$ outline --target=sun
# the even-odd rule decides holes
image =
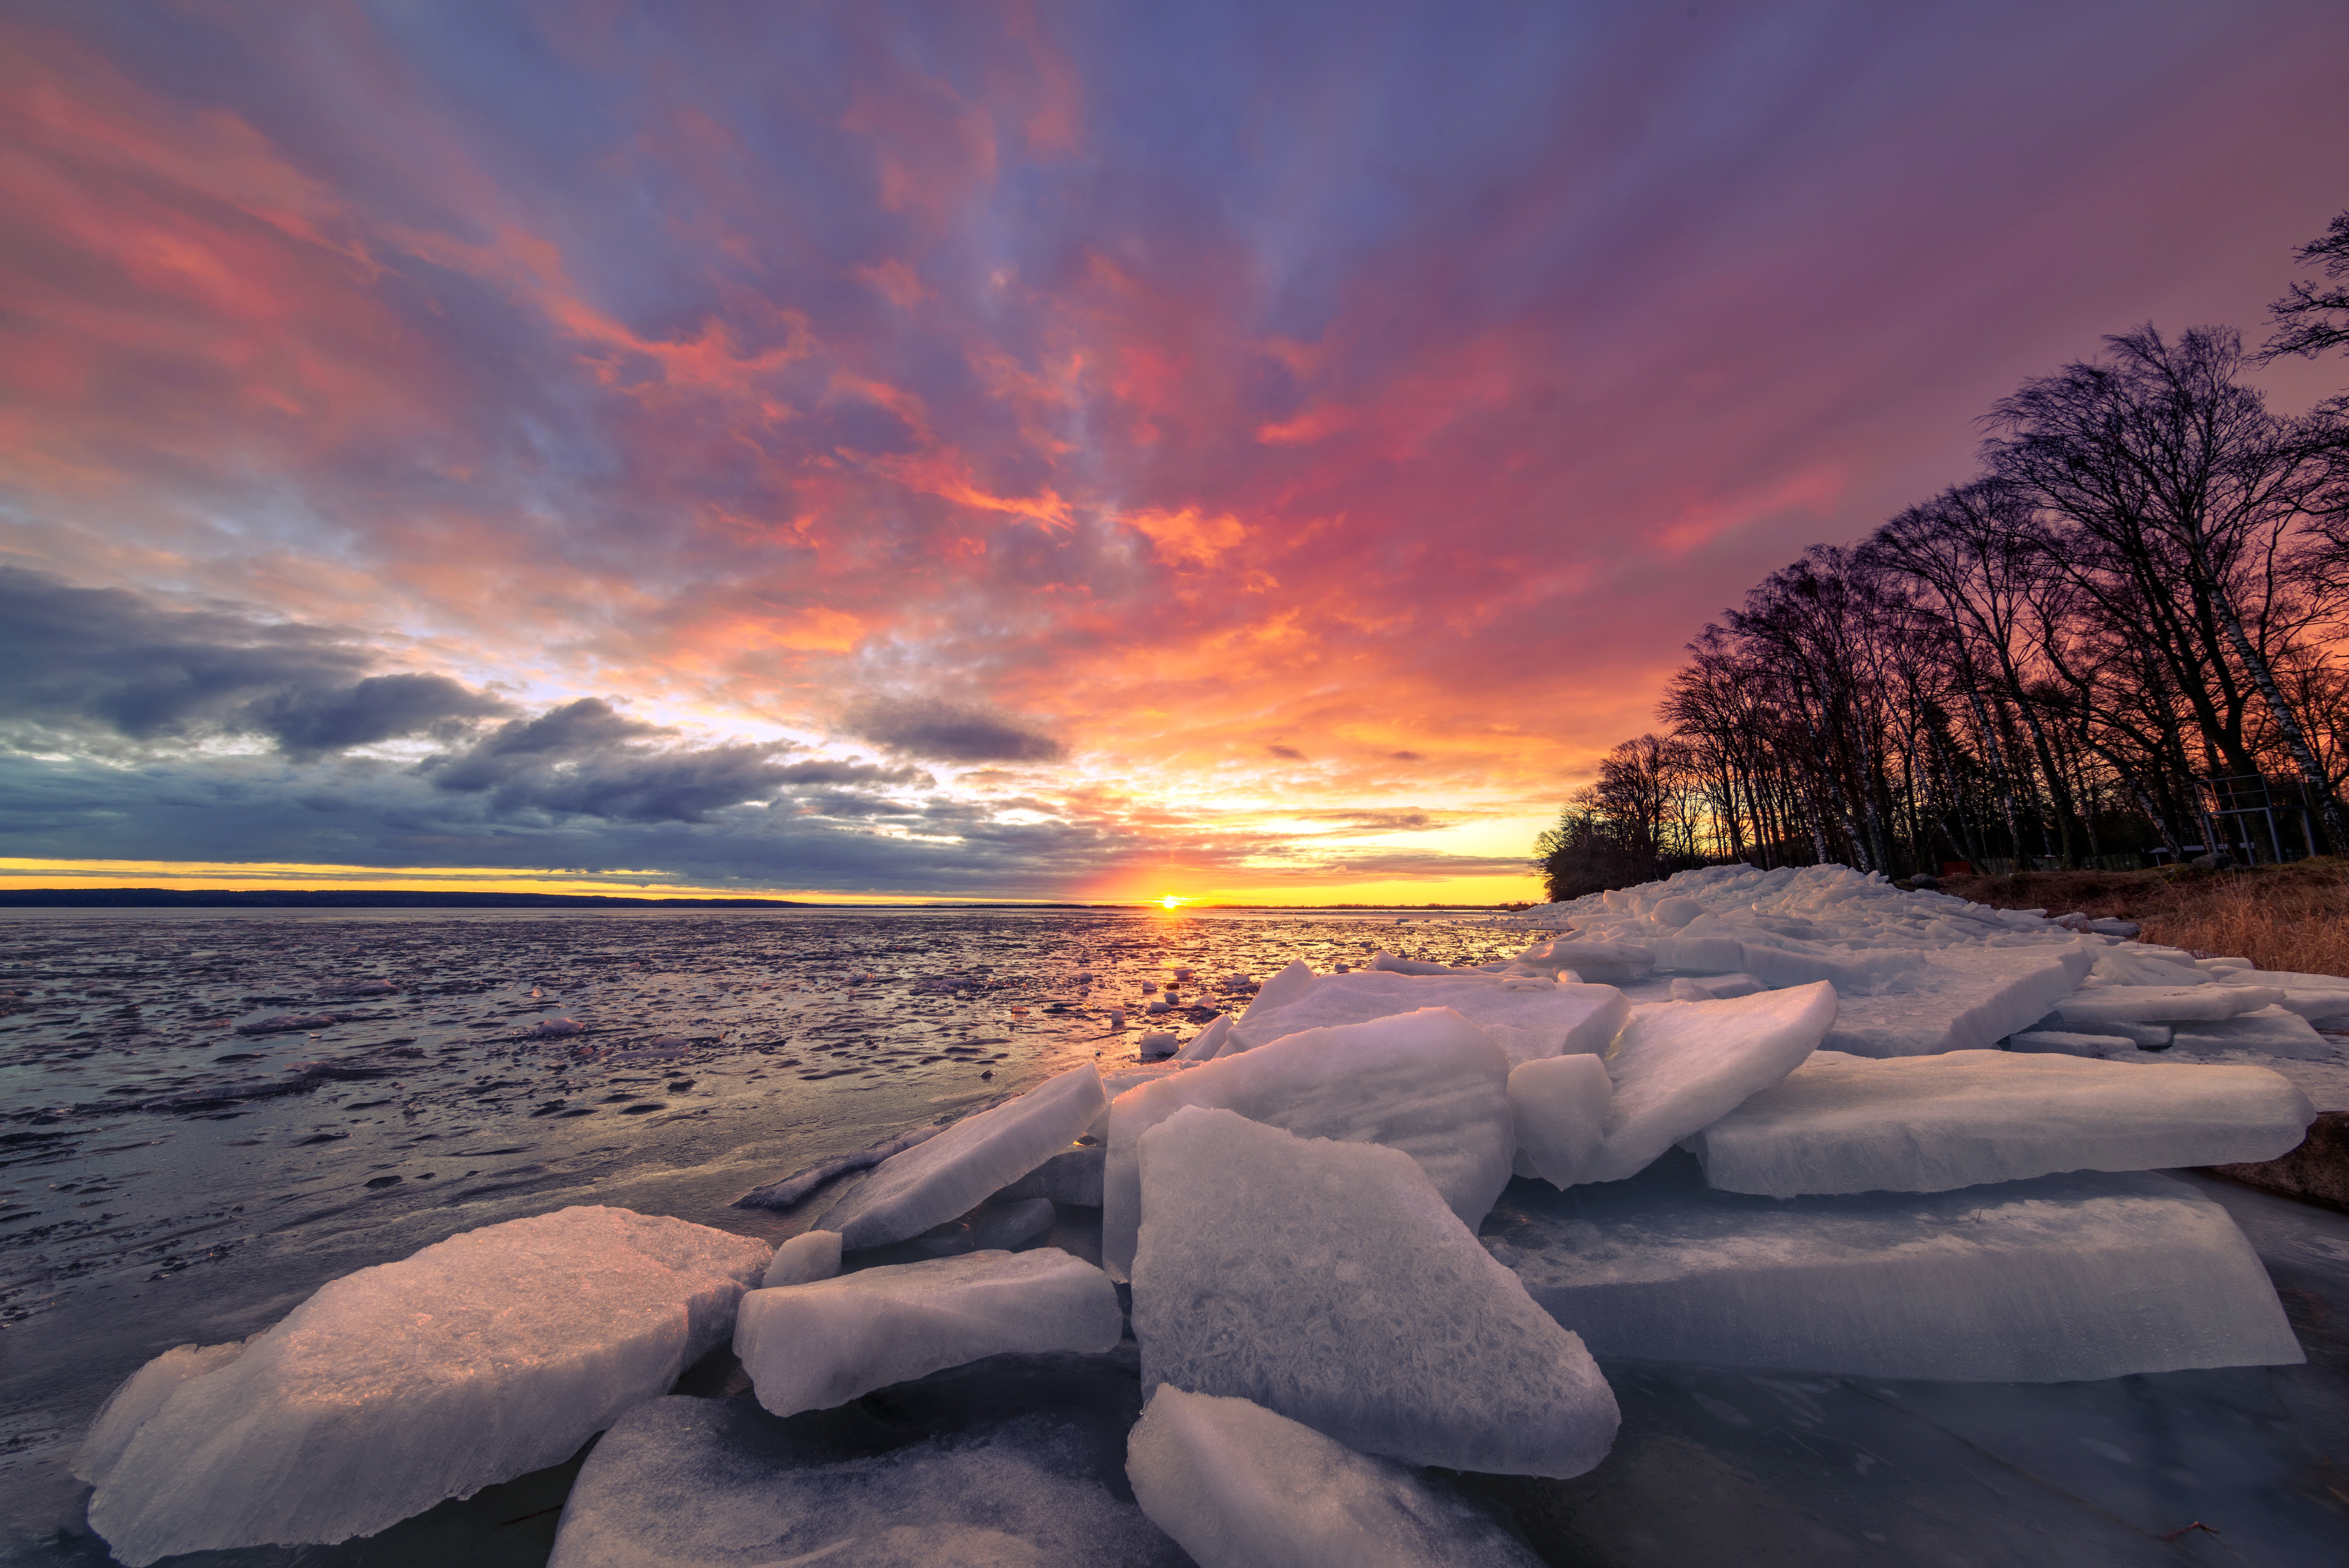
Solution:
[[[1165,895],[1156,901],[1164,909],[1173,909],[1183,907],[1188,900],[1183,898],[1172,895]]]

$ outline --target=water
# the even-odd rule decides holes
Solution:
[[[266,1326],[323,1282],[470,1228],[584,1202],[611,1203],[776,1240],[803,1228],[823,1199],[782,1215],[728,1207],[745,1189],[915,1126],[968,1112],[1081,1062],[1132,1060],[1144,990],[1185,965],[1184,1034],[1233,999],[1200,986],[1235,970],[1262,978],[1299,956],[1322,970],[1377,945],[1456,963],[1506,955],[1526,937],[1475,919],[981,910],[838,912],[36,912],[1,924],[0,1081],[0,1556],[30,1563],[102,1563],[103,1548],[72,1531],[80,1490],[65,1468],[97,1404],[137,1365],[175,1344],[224,1342]],[[1626,1420],[1615,1454],[1574,1482],[1462,1478],[1557,1563],[1822,1562],[2338,1563],[2349,1510],[2349,1218],[2212,1182],[2265,1258],[2312,1358],[2307,1367],[2177,1374],[2047,1387],[1904,1384],[1609,1362]],[[347,1547],[211,1554],[226,1563],[543,1563],[574,1466],[535,1473]],[[995,1375],[942,1377],[931,1403],[992,1407]],[[1000,1374],[1081,1388],[1124,1373],[1080,1366]],[[741,1397],[730,1366],[691,1373],[687,1392]],[[268,1019],[326,1012],[336,1021],[274,1033],[240,1033]],[[1081,1210],[1051,1239],[1083,1252],[1094,1241]],[[380,979],[397,992],[321,999],[321,990]],[[1108,1029],[1111,1004],[1136,1012],[1136,1028]],[[532,1033],[562,1018],[585,1026],[578,1036]]]

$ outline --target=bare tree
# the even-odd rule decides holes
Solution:
[[[2313,358],[2329,348],[2349,345],[2349,210],[2334,217],[2326,234],[2296,251],[2295,259],[2303,265],[2320,266],[2332,284],[2323,286],[2298,281],[2290,285],[2286,295],[2268,306],[2276,327],[2257,359],[2263,364],[2288,354]]]

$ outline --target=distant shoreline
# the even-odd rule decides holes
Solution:
[[[1160,909],[1156,903],[1040,903],[978,900],[925,903],[821,903],[803,900],[503,892],[340,889],[191,889],[99,888],[0,889],[0,909],[887,909],[909,911],[965,909],[1112,911]],[[1172,912],[1252,910],[1299,912],[1509,912],[1513,906],[1329,904],[1325,905],[1200,904]]]

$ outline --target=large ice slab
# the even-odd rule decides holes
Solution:
[[[2281,987],[2208,983],[2195,986],[2114,985],[2078,990],[2054,1002],[2045,1018],[2048,1028],[2113,1022],[2171,1023],[2215,1022],[2263,1009],[2282,1001],[2286,992]]]
[[[1603,1060],[1578,1053],[1526,1063],[1512,1070],[1506,1085],[1518,1147],[1513,1168],[1518,1176],[1537,1176],[1560,1188],[1574,1185],[1605,1139],[1613,1087]]]
[[[877,1388],[990,1355],[1012,1352],[1107,1351],[1122,1338],[1123,1321],[1114,1289],[1101,1270],[1055,1248],[1019,1253],[988,1251],[912,1263],[878,1267],[805,1284],[756,1292],[744,1302],[735,1327],[734,1345],[762,1407],[778,1415],[830,1407]]]
[[[126,1439],[116,1422],[104,1447],[87,1455],[90,1524],[130,1568],[175,1553],[227,1547],[337,1542],[374,1532],[436,1503],[562,1460],[632,1404],[665,1391],[687,1366],[728,1335],[739,1300],[769,1263],[767,1244],[692,1224],[611,1208],[583,1207],[479,1229],[327,1283],[233,1358],[174,1385]]]
[[[1598,1354],[1816,1372],[1955,1381],[2057,1382],[2197,1367],[2300,1363],[2303,1356],[2256,1254],[2222,1209],[2181,1182],[2144,1173],[2075,1173],[1941,1193],[1767,1199],[1648,1180],[1552,1192],[1523,1183],[1510,1190],[1483,1228],[1486,1246],[1522,1278],[1533,1298],[1576,1329]]]
[[[1977,1051],[1873,1061],[1822,1049],[1775,1086],[1763,1090],[1695,1136],[1692,1146],[1713,1188],[1781,1197],[1884,1190],[1926,1192],[2076,1170],[2133,1170],[2269,1159],[2295,1147],[2316,1112],[2304,1095],[2279,1075],[2258,1067],[2199,1066],[2164,1072],[2070,1055]]]
[[[2201,1052],[2250,1050],[2278,1057],[2308,1061],[2334,1060],[2336,1052],[2305,1018],[2278,1003],[2212,1022],[2184,1022],[2174,1026],[2173,1043],[2182,1054]]]
[[[1473,1228],[1507,1181],[1516,1138],[1507,1091],[1509,1060],[1488,1036],[1454,1012],[1438,1009],[1299,1033],[1244,1054],[1226,1057],[1127,1091],[1112,1106],[1102,1197],[1104,1262],[1115,1272],[1130,1266],[1143,1211],[1139,1148],[1143,1135],[1185,1106],[1220,1106],[1300,1136],[1384,1145],[1413,1158],[1462,1222]]]
[[[1128,1474],[1141,1509],[1199,1563],[1216,1568],[1416,1568],[1449,1564],[1464,1568],[1536,1568],[1538,1559],[1481,1512],[1432,1487],[1402,1465],[1356,1451],[1301,1424],[1242,1398],[1197,1394],[1163,1384],[1153,1395],[1130,1438]]]
[[[1146,1390],[1162,1386],[1251,1399],[1356,1449],[1422,1465],[1563,1477],[1582,1473],[1604,1458],[1619,1419],[1611,1392],[1578,1338],[1537,1308],[1512,1275],[1485,1252],[1413,1159],[1396,1148],[1299,1137],[1226,1110],[1185,1106],[1141,1137],[1144,1221],[1133,1269],[1133,1312]]]
[[[841,1232],[844,1248],[854,1251],[903,1241],[959,1215],[1062,1150],[1086,1129],[1106,1105],[1099,1072],[1090,1064],[1062,1074],[1009,1102],[956,1123],[938,1135],[883,1162],[864,1183],[823,1217],[825,1228]]]
[[[1709,1002],[1665,1002],[1639,1007],[1605,1059],[1613,1085],[1606,1140],[1584,1166],[1580,1180],[1605,1183],[1633,1175],[1680,1140],[1727,1114],[1752,1095],[1778,1082],[1812,1054],[1836,1018],[1837,1001],[1834,987],[1823,981],[1798,988]]]
[[[1099,1464],[1085,1417],[1030,1413],[926,1438],[880,1453],[841,1453],[797,1426],[734,1401],[662,1397],[636,1406],[614,1426],[585,1461],[565,1503],[549,1568],[693,1568],[801,1563],[851,1568],[1184,1568],[1182,1552],[1132,1503],[1119,1500]]]
[[[1310,1028],[1340,1026],[1432,1008],[1450,1008],[1485,1030],[1514,1064],[1571,1052],[1604,1052],[1628,1019],[1630,1003],[1611,985],[1512,981],[1500,975],[1449,973],[1425,976],[1375,971],[1316,977],[1279,1008],[1259,1012],[1254,1008],[1234,1029],[1234,1041],[1244,1050]]]
[[[2076,945],[2053,949],[1960,949],[1933,954],[1928,962],[1888,980],[1881,994],[1844,997],[1825,1047],[1849,1054],[1885,1058],[1989,1048],[2018,1029],[2028,1027],[2070,994],[2088,968],[2089,955]]]

